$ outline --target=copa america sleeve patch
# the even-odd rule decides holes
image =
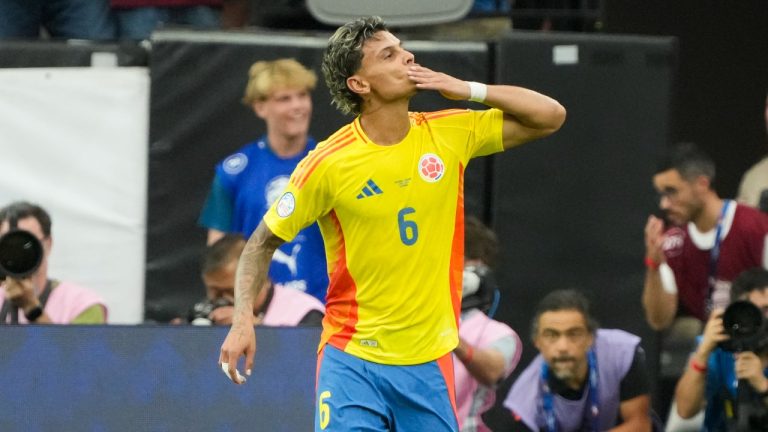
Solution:
[[[290,192],[285,192],[281,197],[278,202],[276,207],[276,211],[279,216],[283,218],[290,216],[294,212],[295,208],[295,199],[294,195]]]
[[[247,167],[248,163],[248,157],[243,153],[240,152],[227,157],[224,161],[222,165],[225,172],[230,175],[236,175],[240,173]]]

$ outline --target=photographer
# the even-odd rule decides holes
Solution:
[[[235,274],[239,257],[245,246],[245,240],[238,235],[226,234],[207,248],[203,257],[202,270],[202,278],[206,288],[206,298],[192,307],[188,317],[190,323],[200,325],[231,325],[234,312],[234,296]],[[298,290],[277,285],[268,280],[269,286],[262,290],[254,303],[254,323],[271,326],[321,325],[324,307],[320,301],[309,295]]]
[[[38,267],[29,276],[17,277],[7,275],[0,288],[0,324],[23,324],[27,323],[44,324],[98,324],[105,323],[107,318],[107,308],[102,298],[91,291],[72,283],[50,279],[48,275],[48,261],[53,242],[51,234],[51,217],[42,207],[26,202],[16,202],[0,209],[0,237],[15,229],[24,231],[38,240],[42,250]],[[0,254],[14,253],[12,251],[0,250]]]
[[[711,314],[697,348],[691,356],[689,364],[677,384],[675,395],[678,413],[682,418],[691,418],[705,406],[704,426],[701,430],[710,431],[730,430],[737,423],[739,413],[748,413],[750,417],[763,418],[751,424],[761,424],[763,429],[751,427],[737,430],[765,430],[768,424],[764,421],[768,408],[768,352],[765,316],[768,312],[768,272],[760,267],[742,272],[733,283],[732,299],[749,301],[763,314],[762,325],[749,335],[730,334],[724,322],[724,316],[728,309],[715,309]],[[739,398],[739,393],[749,394],[746,400]],[[737,342],[736,338],[745,340]]]
[[[490,267],[494,264],[498,250],[498,239],[495,233],[474,216],[468,216],[465,220],[465,258],[459,334],[459,344],[454,350],[454,372],[456,399],[460,430],[464,432],[489,430],[483,421],[482,414],[493,407],[496,397],[496,385],[510,375],[519,362],[522,350],[522,344],[518,334],[507,325],[492,318],[498,301],[498,289],[493,278]]]

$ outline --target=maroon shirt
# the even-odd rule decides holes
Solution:
[[[743,271],[755,267],[768,268],[766,245],[766,237],[768,233],[768,216],[758,210],[731,201],[730,208],[723,219],[719,258],[717,263],[715,287],[712,294],[712,299],[714,307],[725,307],[730,301],[731,282]],[[690,222],[685,228],[679,227],[672,228],[667,231],[663,247],[667,263],[673,271],[677,287],[679,304],[678,311],[685,315],[693,316],[703,321],[707,320],[705,309],[706,299],[709,292],[710,253],[714,243],[714,229],[708,233],[701,233]]]

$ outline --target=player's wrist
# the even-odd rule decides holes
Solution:
[[[240,311],[236,306],[235,309],[231,319],[232,319],[232,327],[253,327],[255,324],[255,317],[252,311],[252,308],[250,308],[250,313]],[[249,309],[245,309],[246,311]]]
[[[468,100],[475,102],[484,103],[486,99],[487,95],[487,84],[471,81],[466,81],[469,86],[469,90],[470,94]]]

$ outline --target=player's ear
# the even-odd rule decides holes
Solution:
[[[348,88],[353,92],[359,94],[365,94],[370,92],[370,85],[367,81],[356,75],[351,75],[353,76],[348,77],[346,81]]]

